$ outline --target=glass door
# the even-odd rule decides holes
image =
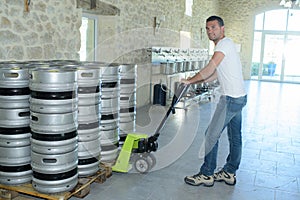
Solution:
[[[263,54],[263,60],[260,72],[261,78],[262,80],[266,80],[281,81],[282,79],[282,66],[283,62],[282,61],[284,50],[284,35],[276,34],[264,34],[264,42],[263,49],[264,47]]]
[[[300,42],[300,36],[298,35],[290,35],[287,37],[285,50],[284,55],[284,81],[291,82],[300,82],[300,69],[299,62]]]

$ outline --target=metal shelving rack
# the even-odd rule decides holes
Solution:
[[[173,95],[172,91],[175,91],[175,83],[181,79],[179,78],[186,78],[199,71],[208,61],[208,49],[183,49],[167,47],[152,47],[152,63],[150,73],[150,101],[152,104],[153,86],[157,83],[161,83],[163,79],[168,89],[167,96],[167,102],[170,101]],[[161,63],[172,62],[176,62],[180,61],[187,62],[197,61],[202,64],[198,64],[199,68],[194,69],[186,71],[178,71],[170,74],[166,73],[162,70],[162,67]],[[181,102],[182,104],[181,108],[186,109],[193,101],[198,103],[205,100],[210,100],[214,90],[209,88],[208,91],[200,93],[195,92],[190,89],[189,96],[182,98]],[[153,79],[160,80],[160,81],[155,83]]]

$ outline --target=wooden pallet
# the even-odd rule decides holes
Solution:
[[[100,170],[94,175],[89,177],[81,178],[79,178],[77,186],[71,191],[69,192],[65,192],[53,194],[47,194],[41,193],[37,191],[33,188],[31,183],[24,184],[17,186],[4,185],[0,184],[0,200],[32,200],[33,198],[37,198],[51,200],[66,200],[72,197],[83,198],[89,194],[90,190],[90,185],[94,182],[98,183],[102,183],[106,181],[106,179],[110,177],[112,173],[111,167],[103,164],[101,164]],[[22,193],[22,196],[18,195]]]

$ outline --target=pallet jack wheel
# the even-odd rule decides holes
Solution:
[[[151,167],[148,159],[145,157],[141,155],[142,156],[138,156],[135,158],[134,165],[135,170],[140,173],[147,173],[150,169]]]
[[[153,154],[149,153],[147,156],[147,159],[150,165],[150,169],[151,169],[155,166],[156,162],[156,159]]]
[[[143,153],[135,156],[134,161],[134,167],[137,172],[142,173],[146,173],[152,169],[155,165],[156,163],[156,159],[153,154],[149,153]]]

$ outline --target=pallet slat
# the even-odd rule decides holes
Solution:
[[[7,200],[11,200],[18,196],[18,193],[29,195],[36,198],[40,198],[50,200],[66,200],[72,197],[73,196],[78,198],[82,198],[88,195],[90,191],[90,185],[94,182],[98,183],[102,183],[106,181],[106,178],[110,177],[112,173],[111,171],[111,167],[105,165],[101,165],[100,170],[94,175],[90,177],[83,178],[79,178],[77,186],[71,191],[69,192],[65,192],[54,194],[47,194],[41,193],[37,191],[33,188],[31,183],[24,184],[17,186],[4,185],[0,184],[0,199]]]

